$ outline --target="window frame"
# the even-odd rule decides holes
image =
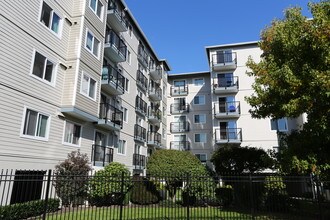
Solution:
[[[87,73],[83,71],[82,70],[81,77],[81,82],[80,89],[80,93],[86,97],[94,101],[96,101],[97,88],[98,84],[96,80]],[[89,80],[88,81],[88,90],[86,95],[83,91],[83,82],[85,74],[87,77],[88,75]],[[94,97],[91,97],[89,96],[90,92],[90,83],[92,79],[93,81],[94,79],[95,83]]]
[[[81,142],[82,136],[83,126],[81,124],[74,122],[70,120],[65,120],[64,122],[63,133],[62,144],[65,145],[75,147],[79,147],[81,146]],[[70,123],[74,125],[80,126],[80,134],[78,142],[78,144],[75,144],[68,142],[65,141],[66,128],[66,124],[69,123]]]
[[[126,123],[128,123],[128,109],[125,107],[121,106],[121,109],[123,113],[123,121]],[[126,117],[126,121],[125,119]]]
[[[194,114],[194,124],[206,124],[206,114]],[[200,120],[200,116],[204,116],[204,121],[202,122],[196,122],[196,116],[199,116],[199,120]]]
[[[175,85],[176,82],[179,82],[184,81],[184,86],[187,86],[187,80],[185,79],[175,79],[177,80],[173,80],[173,87],[182,87],[180,86]]]
[[[57,74],[58,63],[53,61],[54,60],[50,59],[42,53],[41,53],[35,49],[33,49],[32,59],[31,63],[30,74],[32,77],[36,79],[53,87],[55,87],[56,78]],[[36,52],[45,58],[44,67],[43,74],[43,78],[42,78],[38,76],[33,73],[34,69],[35,60],[36,56]],[[44,78],[45,76],[46,69],[47,65],[47,61],[51,62],[53,65],[52,74],[51,79],[52,77],[51,81],[49,81]]]
[[[95,57],[99,60],[100,58],[100,54],[101,42],[95,35],[92,31],[87,28],[86,27],[85,42],[85,49],[88,51]],[[89,49],[87,46],[88,37],[88,33],[90,33],[92,36],[93,37],[92,42],[92,49]],[[93,51],[94,49],[95,38],[99,43],[97,50],[99,51],[97,51],[97,55],[95,55]]]
[[[198,153],[194,154],[199,160],[201,163],[206,163],[207,161],[207,154],[205,153]],[[205,155],[205,161],[201,161],[199,156],[198,158],[197,155],[201,156],[199,155]]]
[[[129,49],[127,49],[126,63],[127,62],[130,66],[131,64],[131,53]]]
[[[194,97],[193,100],[193,104],[196,105],[205,105],[206,100],[205,99],[205,95],[198,95]],[[203,101],[204,99],[203,103],[200,103],[196,104],[195,102],[195,98],[198,97],[203,97]]]
[[[122,155],[124,155],[125,157],[126,153],[126,149],[127,141],[122,139],[119,139],[118,142],[117,154]],[[121,146],[124,152],[123,153],[118,150],[121,148]],[[121,144],[122,143],[124,144]]]
[[[202,76],[202,78],[194,78],[193,81],[193,85],[196,86],[203,86],[205,84],[205,80]],[[194,83],[197,81],[195,80],[201,80],[204,82],[202,84],[198,84]]]
[[[205,133],[195,133],[194,136],[194,143],[203,143],[203,144],[207,143],[207,134]],[[200,135],[200,138],[202,134],[203,135],[205,136],[205,142],[200,141],[196,142],[196,135]]]
[[[34,108],[29,108],[31,107],[24,106],[23,111],[23,115],[21,125],[20,137],[37,140],[44,141],[48,141],[49,139],[50,127],[51,119],[51,115],[42,111],[39,111]],[[27,110],[30,110],[38,113],[36,124],[36,129],[35,134],[37,131],[37,127],[39,120],[39,115],[47,116],[48,117],[47,122],[45,134],[45,137],[35,136],[37,135],[31,136],[33,135],[24,134],[26,118],[27,114]]]
[[[95,8],[94,10],[91,6],[91,4],[92,0],[89,0],[89,4],[88,4],[90,9],[91,9],[96,16],[102,21],[100,22],[103,22],[104,12],[103,7],[104,7],[103,3],[99,0],[94,0],[96,1]],[[101,4],[101,8],[100,10],[101,12],[100,17],[97,13],[97,9],[99,5],[98,2]]]
[[[39,23],[42,24],[43,27],[47,28],[50,32],[56,36],[61,39],[63,26],[63,15],[58,12],[58,11],[51,7],[48,3],[43,0],[42,2],[41,0],[40,6],[38,20]],[[46,24],[42,22],[41,18],[43,10],[43,5],[45,4],[51,9],[51,13],[49,19],[49,26],[46,26]],[[53,30],[52,29],[53,20],[53,16],[54,12],[59,18],[58,32],[57,33]]]
[[[282,117],[284,118],[275,119],[271,119],[271,130],[274,130],[280,132],[287,132],[289,131],[288,126],[288,121],[287,117]],[[282,130],[284,129],[278,129],[280,128],[279,123],[280,120],[284,120],[286,129]]]

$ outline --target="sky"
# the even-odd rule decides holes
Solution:
[[[182,73],[204,71],[209,71],[205,48],[207,46],[253,41],[259,40],[261,30],[270,25],[272,20],[283,18],[285,9],[295,6],[301,7],[304,16],[311,17],[310,13],[307,6],[307,2],[320,2],[317,0],[202,0],[204,1],[190,0],[124,0],[145,34],[152,47],[160,59],[166,59],[170,65],[172,69],[170,73]]]

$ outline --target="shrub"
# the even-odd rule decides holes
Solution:
[[[131,183],[130,174],[129,170],[122,164],[116,162],[112,162],[106,166],[103,170],[96,172],[94,176],[90,182],[89,202],[93,205],[99,206],[103,206],[123,204],[125,200],[125,196],[128,192],[132,185]]]
[[[281,176],[269,176],[265,178],[265,184],[264,189],[265,187],[264,198],[264,205],[267,210],[276,211],[283,211],[287,210],[289,206],[288,205],[289,198],[286,191],[286,187]]]
[[[133,187],[131,191],[130,197],[130,201],[133,203],[142,205],[146,205],[158,203],[160,200],[160,194],[155,184],[147,179],[139,176],[135,176],[134,178],[133,176]]]
[[[57,194],[62,201],[62,204],[65,206],[73,205],[73,206],[81,204],[87,197],[88,185],[88,172],[91,171],[89,160],[86,154],[82,154],[78,151],[74,151],[69,153],[67,159],[55,166],[55,179],[53,184],[55,188]]]
[[[225,207],[229,207],[233,202],[233,189],[230,185],[226,185],[228,186],[219,187],[215,189],[215,193],[216,197],[219,202],[221,206]]]
[[[43,214],[44,210],[45,202],[44,200],[35,200],[37,201],[32,201],[10,205],[0,207],[0,219],[10,220],[25,219]],[[46,211],[47,213],[57,211],[59,207],[60,203],[60,199],[48,199],[47,205],[47,209]]]

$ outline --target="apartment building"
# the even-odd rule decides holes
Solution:
[[[100,169],[112,161],[124,163],[133,173],[143,173],[148,155],[158,148],[166,148],[166,119],[167,99],[164,95],[167,89],[167,72],[171,69],[166,60],[160,60],[123,0],[74,0],[70,1],[60,0],[55,1],[49,0],[23,1],[14,0],[12,1],[0,1],[0,37],[2,44],[0,48],[0,65],[1,69],[0,80],[0,141],[0,165],[1,169],[36,170],[54,169],[55,165],[66,158],[69,152],[78,150],[88,155],[95,170]]]

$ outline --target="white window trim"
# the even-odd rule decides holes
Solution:
[[[93,8],[92,9],[90,5],[91,1],[92,0],[89,0],[88,6],[96,16],[97,17],[99,18],[101,22],[103,22],[104,12],[104,7],[105,7],[103,3],[100,1],[100,2],[102,5],[100,17],[98,16],[96,10],[97,12],[97,6],[98,0],[96,0],[96,5],[95,12]]]
[[[85,38],[85,42],[84,46],[86,50],[90,53],[96,58],[99,60],[100,58],[100,54],[101,46],[102,42],[98,39],[92,31],[87,28],[86,29]],[[99,45],[97,53],[97,57],[93,52],[93,50],[90,50],[87,46],[87,38],[89,32],[93,37],[93,43],[92,48],[94,48],[94,39],[96,39],[100,42]]]
[[[39,12],[38,21],[41,25],[42,26],[52,33],[53,34],[60,39],[62,38],[63,22],[63,18],[64,16],[56,10],[49,5],[48,3],[43,0],[44,1],[41,1],[39,8]],[[39,20],[41,20],[41,16],[42,12],[43,2],[45,2],[48,6],[52,8],[52,9],[60,18],[59,28],[59,32],[58,33],[54,32],[51,28],[48,27]]]
[[[207,134],[206,133],[195,133],[194,135],[194,143],[204,144],[207,143]],[[195,137],[196,134],[200,134],[200,135],[204,134],[205,136],[205,142],[196,142],[196,135]]]
[[[81,144],[81,143],[83,128],[82,124],[77,123],[70,120],[66,120],[65,119],[63,128],[62,143],[63,145],[80,148]],[[79,141],[78,145],[70,143],[64,141],[65,137],[65,131],[66,123],[69,122],[73,124],[79,125],[80,127],[80,134]]]
[[[30,73],[29,75],[38,80],[44,83],[53,87],[55,87],[56,83],[57,74],[58,66],[58,62],[54,62],[53,60],[48,58],[48,56],[46,56],[42,53],[38,51],[35,49],[33,49],[31,65],[30,69]],[[54,64],[52,76],[52,81],[50,82],[37,76],[33,74],[34,63],[36,52],[37,52],[43,56],[48,60]]]
[[[84,96],[96,102],[97,88],[98,85],[97,80],[96,80],[87,73],[83,71],[82,71],[81,75],[80,88],[80,93]],[[93,80],[95,81],[95,85],[94,98],[90,97],[87,93],[86,95],[82,90],[83,82],[83,76],[85,75],[89,77],[89,79],[94,79]],[[90,84],[90,80],[89,80],[89,84],[87,85],[89,85],[88,92],[89,94]]]
[[[128,114],[129,116],[128,109],[127,108],[122,106],[123,116],[123,121],[128,124]],[[125,114],[125,112],[124,109],[128,110],[127,111],[127,114],[126,121],[124,116]]]
[[[122,139],[119,139],[118,142],[117,154],[119,155],[126,156],[127,148],[127,141]],[[119,152],[119,149],[120,141],[125,141],[124,148],[124,154]]]
[[[206,114],[194,114],[194,124],[206,124]],[[195,116],[198,115],[204,115],[205,119],[205,121],[203,122],[195,122]]]
[[[194,78],[193,81],[193,85],[196,86],[200,86],[200,87],[204,85],[205,84],[205,80],[204,77],[200,77],[202,78]],[[201,85],[197,85],[195,84],[195,80],[197,80],[198,79],[202,79],[203,80],[203,84]]]
[[[193,105],[205,105],[206,100],[205,99],[205,95],[197,95],[199,96],[195,96],[193,99]],[[195,97],[204,97],[204,102],[202,103],[196,104],[194,100],[195,100]]]
[[[23,113],[22,120],[21,124],[20,137],[25,138],[42,141],[48,141],[49,137],[50,126],[51,120],[51,115],[42,111],[37,110],[34,108],[32,108],[25,106],[23,108]],[[38,113],[43,115],[48,116],[46,131],[46,133],[45,137],[33,136],[30,135],[26,135],[22,132],[24,132],[24,128],[26,116],[26,113],[27,109],[38,112]]]

